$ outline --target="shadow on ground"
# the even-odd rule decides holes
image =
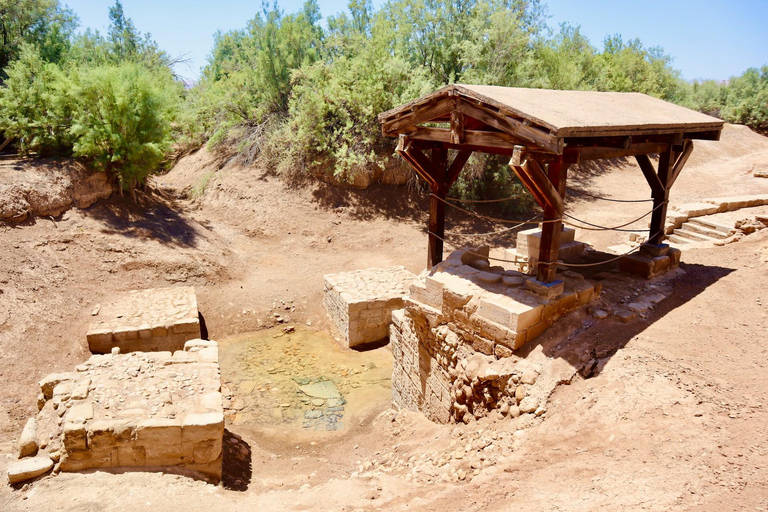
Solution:
[[[605,361],[610,359],[616,352],[626,346],[632,339],[669,313],[690,301],[721,279],[732,273],[735,269],[723,267],[681,263],[680,268],[686,272],[671,281],[673,291],[671,295],[657,304],[653,309],[649,309],[645,318],[638,318],[626,324],[615,318],[611,318],[601,321],[585,322],[583,327],[575,332],[567,332],[566,322],[556,322],[550,329],[531,344],[521,348],[518,354],[523,358],[540,345],[545,355],[554,358],[562,358],[579,371],[582,377],[587,378],[598,375]],[[641,285],[654,282],[640,280]]]
[[[172,202],[155,195],[150,192],[138,192],[135,200],[125,197],[114,196],[108,201],[100,201],[92,207],[83,211],[86,215],[100,222],[104,225],[102,232],[106,234],[118,234],[126,237],[156,240],[165,244],[184,247],[196,247],[199,234],[195,226],[182,213],[180,208]]]
[[[250,446],[239,436],[225,429],[222,446],[222,484],[225,489],[237,491],[246,491],[250,483],[252,477],[251,450]]]

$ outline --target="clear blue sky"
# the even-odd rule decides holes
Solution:
[[[581,26],[583,32],[595,46],[601,47],[604,36],[619,33],[626,39],[639,38],[647,46],[660,46],[674,58],[673,66],[680,70],[685,79],[708,78],[723,80],[741,73],[748,68],[768,64],[768,0],[647,0],[640,2],[613,0],[542,0],[548,6],[549,24],[555,29],[562,21]],[[141,32],[150,32],[161,48],[173,56],[185,54],[191,61],[191,68],[176,69],[181,74],[189,78],[196,78],[212,47],[214,33],[219,29],[224,31],[241,28],[260,10],[261,0],[123,0],[124,10]],[[82,28],[89,27],[105,33],[108,24],[108,9],[115,0],[61,0],[79,16]],[[327,16],[345,10],[347,0],[318,1],[323,15]],[[304,0],[278,0],[280,6],[287,14],[299,10]],[[372,0],[375,7],[380,6],[384,0]]]

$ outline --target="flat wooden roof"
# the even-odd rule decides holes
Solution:
[[[713,130],[720,130],[724,124],[722,120],[640,93],[550,90],[477,85],[454,84],[442,88],[423,97],[379,115],[379,121],[385,123],[407,114],[422,105],[436,101],[442,97],[457,96],[492,107],[505,115],[519,118],[546,130],[554,137],[603,137],[642,134]]]

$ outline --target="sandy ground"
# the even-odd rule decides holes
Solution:
[[[392,411],[386,400],[375,401],[343,435],[309,439],[287,433],[280,437],[229,424],[228,430],[243,438],[225,451],[225,472],[248,483],[233,490],[171,475],[93,473],[49,476],[18,489],[0,485],[0,510],[186,510],[507,510],[520,507],[535,510],[649,509],[654,510],[768,510],[768,314],[768,233],[762,231],[731,245],[686,251],[673,296],[660,303],[648,317],[626,325],[610,319],[573,333],[567,343],[592,347],[600,361],[592,378],[579,378],[556,389],[543,420],[523,431],[513,432],[503,420],[489,420],[462,427],[433,425],[418,414]],[[416,273],[425,267],[425,197],[406,187],[377,187],[358,193],[317,184],[291,185],[235,165],[220,166],[202,151],[186,159],[135,204],[117,197],[84,210],[73,209],[56,219],[32,219],[16,226],[0,226],[0,404],[0,472],[15,459],[15,441],[27,417],[35,411],[36,381],[50,372],[68,370],[88,357],[84,334],[94,305],[123,290],[180,283],[193,285],[212,340],[273,325],[276,313],[295,322],[326,330],[328,325],[321,303],[322,273],[401,263]],[[721,143],[699,143],[673,193],[673,201],[768,192],[768,180],[751,177],[752,170],[768,161],[768,140],[740,127],[727,127]],[[507,453],[462,482],[443,481],[439,470],[430,483],[411,477],[412,460],[435,459],[470,439],[483,438],[505,445]],[[617,198],[647,197],[648,190],[637,167],[627,162],[610,167],[574,170],[573,188]],[[630,219],[645,213],[647,205],[573,199],[569,210],[574,216],[595,222]],[[580,231],[577,237],[600,248],[624,241],[624,235]],[[209,172],[210,180],[203,196],[184,200],[182,191],[198,186]],[[481,231],[490,227],[449,214],[450,221]]]

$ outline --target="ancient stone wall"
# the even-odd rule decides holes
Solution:
[[[24,441],[20,449],[20,456],[36,456],[35,460],[49,459],[55,464],[54,471],[78,471],[91,468],[135,468],[189,473],[213,481],[220,481],[224,424],[217,345],[214,341],[190,340],[181,351],[148,353],[136,352],[121,355],[116,348],[113,354],[95,355],[71,372],[49,375],[40,382],[39,414],[25,429]],[[9,470],[9,477],[20,469],[12,466]],[[22,460],[19,464],[30,464]]]
[[[572,272],[557,274],[563,281],[563,293],[549,298],[532,293],[526,286],[529,276],[495,267],[489,267],[487,261],[462,251],[456,251],[444,262],[436,266],[428,276],[413,283],[403,309],[393,313],[390,334],[394,358],[393,379],[393,402],[399,406],[424,412],[429,418],[439,422],[466,421],[484,416],[496,409],[505,414],[517,415],[537,412],[541,404],[527,397],[535,383],[540,369],[514,355],[514,350],[534,340],[563,315],[588,303],[600,293],[601,287]],[[487,269],[480,272],[477,266]]]
[[[113,302],[99,306],[94,312],[94,319],[89,328],[87,335],[90,351],[94,353],[110,353],[114,347],[118,347],[122,353],[136,351],[173,351],[183,349],[185,341],[201,337],[196,295],[193,287],[173,287],[131,291],[118,298]]]
[[[383,269],[374,268],[328,275],[324,275],[324,304],[338,332],[348,347],[352,347],[381,340],[387,337],[392,311],[403,307],[403,298],[408,292],[408,287],[416,276],[401,266]]]

